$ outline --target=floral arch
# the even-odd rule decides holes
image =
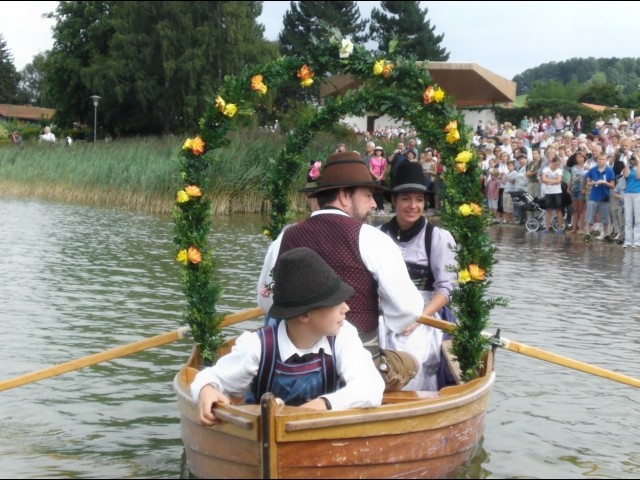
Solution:
[[[423,142],[441,153],[444,164],[445,201],[441,224],[451,232],[457,243],[456,251],[459,284],[453,295],[452,308],[460,322],[454,338],[453,351],[460,363],[464,378],[476,377],[486,343],[481,333],[488,321],[490,310],[503,301],[485,297],[494,261],[494,249],[485,231],[490,219],[484,208],[478,182],[479,173],[473,152],[469,149],[469,131],[445,91],[433,83],[426,68],[413,58],[396,55],[392,48],[383,56],[353,44],[333,28],[324,40],[311,39],[314,45],[308,58],[284,57],[257,68],[247,69],[239,75],[227,77],[200,121],[200,135],[185,140],[180,155],[180,184],[176,199],[175,226],[176,259],[184,265],[182,281],[187,300],[186,318],[204,362],[213,362],[217,348],[222,343],[221,318],[215,307],[221,291],[214,274],[215,262],[208,242],[211,220],[210,203],[203,194],[210,183],[209,174],[216,150],[231,144],[225,134],[235,128],[236,116],[254,114],[256,104],[269,89],[276,89],[293,79],[299,80],[301,89],[308,87],[316,81],[331,82],[332,74],[347,73],[363,82],[359,88],[328,99],[312,118],[287,134],[285,145],[276,159],[270,159],[266,189],[271,203],[270,222],[264,233],[274,239],[291,217],[289,194],[299,171],[305,167],[300,156],[318,132],[327,130],[347,114],[362,116],[367,112],[383,113],[410,122]]]

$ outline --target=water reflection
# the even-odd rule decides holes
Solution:
[[[0,378],[4,379],[177,328],[181,323],[184,307],[172,238],[171,219],[114,210],[0,199],[0,271],[0,317],[3,327],[3,347],[0,351]],[[0,393],[0,471],[5,478],[141,478],[174,478],[186,475],[175,398],[170,385],[174,374],[186,358],[191,345],[185,341]],[[509,306],[492,312],[492,329],[501,328],[504,337],[639,378],[638,356],[640,340],[640,310],[632,299],[639,286],[640,251],[597,242],[586,246],[578,237],[531,234],[519,228],[496,226],[490,230],[499,256],[490,293],[510,299]],[[545,478],[605,477],[630,478],[640,477],[639,396],[637,389],[502,350],[496,356],[497,380],[487,413],[485,437],[469,465],[459,472],[458,478],[540,477]],[[255,284],[268,241],[261,233],[268,219],[255,216],[215,218],[212,240],[223,292],[218,311],[226,312],[255,305]]]

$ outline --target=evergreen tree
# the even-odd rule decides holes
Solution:
[[[419,1],[380,1],[382,9],[374,8],[371,14],[371,24],[370,29],[371,37],[379,42],[378,50],[383,51],[388,51],[390,43],[393,39],[397,39],[397,45],[396,50],[406,55],[415,55],[418,60],[445,61],[449,59],[449,53],[440,45],[444,38],[444,34],[435,36],[435,28],[427,18],[428,8],[420,9]]]
[[[16,101],[16,97],[19,79],[19,75],[13,63],[13,56],[8,49],[4,36],[0,32],[0,103],[12,103]]]
[[[367,42],[366,28],[369,20],[360,20],[360,11],[355,1],[290,1],[290,9],[286,13],[283,20],[283,29],[279,35],[280,51],[283,55],[296,55],[304,57],[308,49],[312,48],[309,39],[311,34],[320,39],[324,32],[323,23],[331,27],[337,28],[345,38],[349,36],[354,43],[363,43]]]

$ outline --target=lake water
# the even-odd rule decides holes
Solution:
[[[180,270],[174,259],[171,219],[116,210],[0,198],[0,323],[1,327],[0,381],[178,328],[182,323],[184,302],[179,283]],[[170,381],[191,350],[186,340],[0,393],[0,478],[173,478],[187,476],[179,428],[179,416]],[[640,250],[595,242],[589,246],[573,236],[542,235],[511,226],[496,226],[490,231],[498,250],[491,294],[506,297],[510,306],[493,310],[492,329],[500,328],[504,337],[635,377],[640,378],[640,306],[635,300],[640,287]],[[568,478],[585,477],[640,478],[640,393],[638,389],[499,349],[496,360],[497,381],[490,402],[484,440],[471,462],[459,474],[459,478]],[[255,283],[269,242],[261,233],[269,219],[255,215],[215,218],[212,236],[220,280],[225,289],[217,309],[225,313],[253,306]]]

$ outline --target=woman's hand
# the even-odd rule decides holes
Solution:
[[[416,328],[420,325],[417,321],[410,326],[404,330],[401,334],[401,335],[406,336],[410,335],[412,332],[416,330]]]

